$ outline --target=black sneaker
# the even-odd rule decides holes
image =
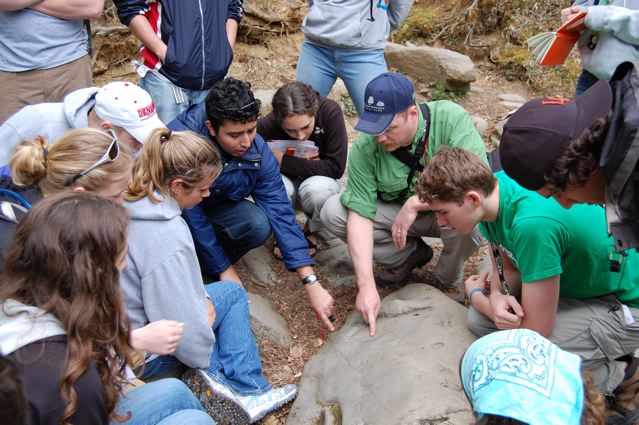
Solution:
[[[381,288],[389,287],[404,282],[410,278],[412,272],[415,268],[425,266],[433,257],[433,249],[427,244],[420,240],[417,248],[408,258],[403,264],[394,268],[384,269],[375,277],[376,285]]]

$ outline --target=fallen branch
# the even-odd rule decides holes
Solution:
[[[107,27],[93,27],[92,32],[93,36],[107,36],[113,33],[117,33],[121,34],[130,32],[129,27],[122,25],[117,26]]]

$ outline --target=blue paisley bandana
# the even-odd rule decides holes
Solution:
[[[562,350],[557,346],[537,333],[526,329],[516,329],[495,332],[477,340],[467,350],[462,361],[461,374],[463,385],[475,411],[480,417],[485,414],[494,414],[512,418],[533,425],[563,424],[568,425],[580,425],[584,396],[580,357]]]

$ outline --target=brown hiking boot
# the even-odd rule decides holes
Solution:
[[[417,267],[421,267],[427,264],[433,257],[433,250],[429,245],[420,240],[418,247],[408,258],[403,264],[394,268],[382,269],[375,278],[376,285],[381,288],[383,288],[402,283],[409,279],[413,270]]]

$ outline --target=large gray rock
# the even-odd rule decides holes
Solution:
[[[319,423],[329,425],[338,425],[327,413],[326,408],[341,413],[342,425],[408,425],[431,424],[466,425],[472,422],[471,410],[462,389],[458,373],[459,361],[465,350],[475,338],[466,327],[466,309],[431,286],[414,283],[384,298],[377,325],[377,336],[370,337],[368,328],[357,313],[353,313],[341,329],[330,337],[322,349],[306,365],[300,385],[300,391],[287,419],[286,425],[303,425]]]
[[[356,282],[352,263],[347,245],[337,238],[329,242],[329,247],[329,248],[321,251],[315,256],[315,260],[321,267],[323,278],[323,282],[326,282],[329,286],[348,285],[355,284]],[[334,246],[330,246],[332,241],[337,241]]]
[[[498,99],[502,101],[513,102],[515,102],[521,104],[525,103],[527,101],[526,98],[518,94],[512,93],[506,93],[498,95]]]
[[[257,283],[263,286],[272,285],[278,281],[278,277],[271,264],[272,258],[272,252],[263,245],[252,250],[243,257],[242,260],[245,264],[249,272],[257,279]]]
[[[489,126],[488,122],[483,118],[478,116],[471,116],[471,119],[477,131],[482,137],[487,133]]]
[[[459,89],[470,89],[470,83],[476,80],[474,64],[468,56],[450,50],[425,46],[406,46],[394,43],[387,43],[384,53],[389,67],[394,67],[404,74],[426,84],[439,81],[443,82],[446,88],[450,90]]]
[[[257,294],[249,293],[249,298],[251,302],[249,305],[251,320],[251,327],[257,339],[265,339],[284,349],[288,349],[292,343],[292,338],[286,322],[283,317],[275,311],[269,301]]]

